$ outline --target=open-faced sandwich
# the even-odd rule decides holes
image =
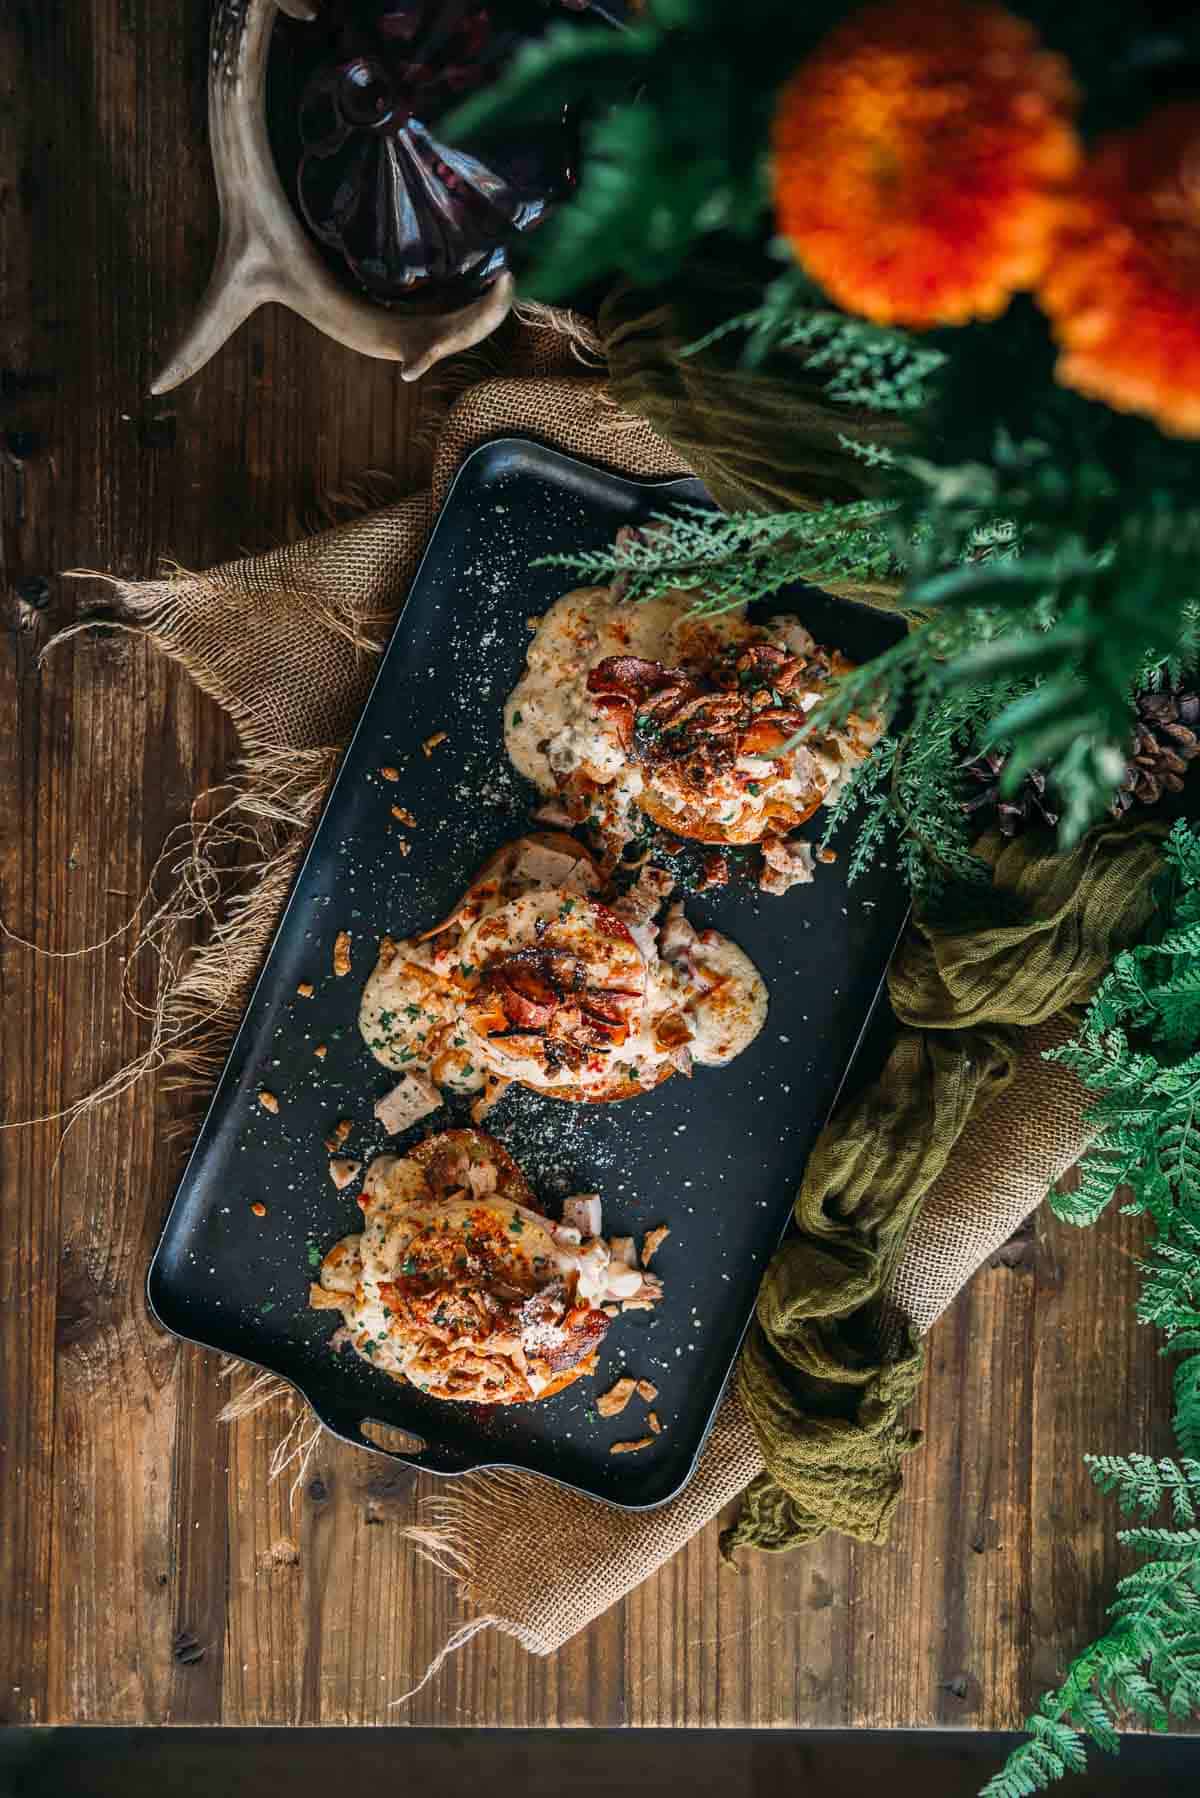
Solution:
[[[604,587],[564,595],[540,620],[528,652],[526,671],[505,707],[506,742],[513,765],[561,809],[561,822],[591,825],[611,862],[650,820],[678,836],[716,845],[760,845],[763,852],[762,888],[774,893],[811,878],[811,849],[787,838],[822,805],[834,801],[849,772],[864,759],[881,735],[882,721],[852,714],[843,726],[796,741],[809,713],[825,695],[831,678],[852,668],[839,652],[819,647],[798,618],[784,615],[755,626],[738,610],[708,616],[695,613],[696,594],[678,591],[647,602],[621,602]]]
[[[591,1194],[566,1201],[561,1224],[544,1215],[518,1166],[495,1139],[473,1130],[451,1130],[426,1139],[404,1157],[384,1156],[372,1162],[359,1203],[364,1213],[362,1233],[343,1238],[326,1254],[309,1299],[314,1308],[340,1311],[345,1329],[334,1338],[394,1378],[445,1400],[510,1406],[547,1398],[595,1368],[596,1351],[619,1309],[652,1307],[662,1295],[661,1281],[639,1268],[630,1238],[609,1243],[601,1235],[600,1200]]]
[[[403,1130],[441,1106],[442,1092],[481,1093],[475,1120],[512,1081],[561,1100],[596,1102],[628,1099],[697,1064],[722,1065],[743,1051],[763,1027],[768,1002],[765,984],[747,955],[712,929],[697,933],[671,898],[673,879],[652,865],[643,866],[635,885],[621,896],[608,896],[597,859],[567,835],[545,833],[517,839],[493,855],[448,917],[429,931],[400,942],[385,939],[362,1000],[359,1027],[374,1056],[401,1077],[375,1111],[390,1134]]]

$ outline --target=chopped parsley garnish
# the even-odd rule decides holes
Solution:
[[[405,1013],[410,1020],[414,1020],[422,1015],[422,1008],[414,1004],[410,1004],[405,1007]]]
[[[381,1010],[379,1017],[380,1027],[386,1031],[390,1029],[395,1015],[391,1010]]]
[[[464,977],[469,978],[475,973],[474,964],[460,963],[460,972]]]
[[[523,1219],[518,1215],[514,1215],[510,1222],[509,1228],[512,1233],[518,1234],[522,1234],[524,1229]]]
[[[308,1264],[311,1270],[319,1268],[323,1259],[319,1245],[314,1241],[310,1240],[307,1245]]]
[[[520,710],[515,710],[511,716],[511,725],[516,726],[522,722],[522,714]]]
[[[748,791],[751,795],[756,797],[760,795],[761,789],[760,785],[754,781],[748,784]]]

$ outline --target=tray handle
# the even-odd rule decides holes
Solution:
[[[477,1451],[448,1444],[432,1444],[414,1432],[373,1417],[368,1413],[314,1403],[313,1407],[324,1426],[351,1445],[387,1455],[424,1471],[446,1475],[465,1473],[480,1465]]]

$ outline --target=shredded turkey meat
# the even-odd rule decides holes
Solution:
[[[334,1244],[325,1257],[309,1298],[313,1309],[341,1311],[345,1329],[337,1338],[382,1371],[444,1400],[495,1405],[523,1404],[550,1396],[595,1367],[596,1353],[621,1305],[661,1295],[602,1238],[599,1198],[581,1193],[564,1208],[593,1234],[545,1218],[516,1164],[498,1142],[474,1130],[454,1130],[426,1139],[404,1157],[382,1155],[372,1164],[363,1189],[363,1231]]]

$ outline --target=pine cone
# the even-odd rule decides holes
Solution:
[[[1127,750],[1127,767],[1110,809],[1119,818],[1135,804],[1153,806],[1167,794],[1182,791],[1189,764],[1200,755],[1200,692],[1147,689],[1136,697],[1134,733]],[[1001,797],[1000,785],[1006,757],[994,749],[964,764],[963,773],[977,788],[960,804],[968,817],[994,809],[998,826],[1006,836],[1016,836],[1032,820],[1055,826],[1059,814],[1050,807],[1045,774],[1032,770],[1012,797]]]
[[[978,785],[978,790],[960,804],[967,817],[994,809],[998,826],[1003,834],[1010,837],[1019,834],[1032,819],[1053,828],[1058,820],[1058,813],[1047,804],[1046,777],[1040,770],[1033,770],[1026,776],[1015,794],[1008,796],[1001,795],[1001,779],[1006,759],[1000,751],[990,750],[962,765],[964,774]]]
[[[1153,806],[1167,793],[1181,792],[1189,764],[1200,754],[1200,693],[1162,690],[1141,693],[1135,701],[1137,716],[1132,742],[1127,752],[1127,767],[1111,809],[1119,817],[1135,803]]]

